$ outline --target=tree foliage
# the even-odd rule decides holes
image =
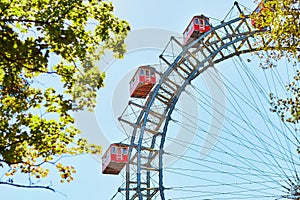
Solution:
[[[264,29],[268,30],[263,33],[266,41],[271,41],[270,45],[266,45],[266,50],[274,50],[278,51],[277,57],[280,58],[286,55],[286,53],[291,54],[294,56],[299,56],[300,42],[300,31],[299,33],[300,25],[300,4],[298,0],[263,0],[259,2],[258,9],[252,14],[252,22],[254,26],[260,29]],[[300,60],[300,57],[297,58]]]
[[[251,16],[252,20],[252,25],[256,28],[262,31],[261,36],[265,44],[264,48],[265,52],[263,61],[266,69],[274,67],[273,63],[278,61],[282,58],[286,58],[295,68],[299,68],[300,55],[300,4],[299,0],[264,0],[258,2],[258,6]],[[283,121],[291,123],[298,123],[300,119],[300,87],[299,83],[300,77],[300,69],[295,73],[292,81],[286,85],[287,94],[291,94],[287,97],[279,97],[271,93],[270,95],[271,111],[278,114]]]
[[[271,111],[278,113],[280,116],[282,121],[284,121],[295,124],[299,122],[300,118],[300,87],[299,83],[300,77],[300,70],[298,70],[296,76],[295,74],[294,79],[290,84],[286,85],[286,89],[289,95],[291,96],[284,98],[280,98],[271,93],[270,95],[271,103]]]
[[[78,136],[79,130],[75,127],[72,112],[86,108],[93,109],[96,103],[96,91],[103,86],[104,73],[100,72],[98,68],[94,63],[103,53],[105,48],[112,50],[117,58],[121,58],[125,51],[124,40],[130,28],[127,22],[119,19],[113,15],[114,8],[111,2],[92,0],[87,1],[71,0],[1,0],[0,5],[0,117],[0,170],[7,176],[1,176],[0,183],[28,187],[49,187],[44,185],[35,185],[39,180],[47,176],[51,165],[55,167],[61,178],[61,182],[72,180],[75,169],[71,166],[64,166],[60,161],[62,157],[69,155],[76,155],[84,153],[93,153],[97,154],[101,152],[101,148],[86,141]],[[30,176],[28,183],[20,182],[15,178],[23,175]]]

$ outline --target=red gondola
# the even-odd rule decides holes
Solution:
[[[128,162],[128,146],[116,143],[113,144],[112,143],[105,153],[102,158],[102,173],[105,174],[119,174],[120,172]]]
[[[137,70],[130,82],[130,95],[131,97],[140,98],[146,98],[149,93],[153,87],[156,83],[155,69],[152,67],[148,65],[149,66],[140,66]]]
[[[205,15],[201,15],[199,16],[194,16],[188,26],[185,30],[183,34],[183,45],[186,45],[195,39],[199,38],[203,33],[207,32],[211,29],[211,25],[209,23],[209,18],[204,16]]]

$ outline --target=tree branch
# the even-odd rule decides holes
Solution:
[[[46,21],[31,20],[25,19],[17,19],[9,18],[7,19],[0,19],[0,21],[5,22],[18,22],[29,23],[44,24],[51,24],[50,22]]]
[[[6,7],[2,9],[0,15],[2,16],[5,11],[10,7],[13,2],[13,0],[6,6]]]
[[[23,59],[18,59],[14,60],[8,57],[2,52],[0,52],[0,56],[1,56],[6,60],[12,63],[17,63],[21,66],[32,72],[37,72],[49,74],[57,74],[57,72],[55,71],[45,71],[38,69],[33,69],[26,66],[19,62],[18,61],[22,60],[26,60],[22,58]],[[32,58],[28,57],[30,58],[25,58],[28,59],[33,59],[33,56]]]
[[[17,184],[6,182],[4,182],[0,181],[0,184],[4,185],[8,185],[16,187],[24,188],[37,189],[45,189],[49,190],[53,192],[56,192],[54,189],[48,186],[40,186],[24,185]]]

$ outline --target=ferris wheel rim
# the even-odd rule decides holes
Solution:
[[[172,113],[181,94],[189,83],[207,69],[212,65],[208,65],[204,67],[199,71],[200,67],[205,63],[211,61],[211,58],[227,47],[233,45],[238,42],[253,37],[258,33],[262,33],[266,31],[265,29],[261,30],[253,29],[254,30],[237,36],[235,35],[236,38],[225,44],[218,49],[203,60],[201,62],[197,67],[188,77],[185,81],[180,87],[176,94],[172,100],[172,104],[168,108],[167,114],[165,117],[166,119],[164,123],[162,135],[162,139],[159,146],[160,150],[159,157],[160,161],[159,168],[159,187],[158,189],[161,195],[161,199],[165,199],[164,195],[163,176],[163,167],[162,160],[163,150],[165,143],[165,138],[167,131],[169,122],[171,118]],[[239,22],[244,23],[250,16],[245,16],[242,18],[239,17],[224,23],[212,28],[209,32],[205,33],[199,38],[183,48],[182,52],[176,58],[169,68],[163,74],[159,82],[156,86],[150,97],[147,100],[144,106],[143,115],[143,122],[141,128],[141,133],[137,144],[137,148],[138,156],[140,156],[140,152],[142,148],[143,138],[143,133],[144,133],[150,109],[163,83],[168,77],[168,76],[180,60],[186,53],[190,49],[192,49],[194,45],[200,42],[210,35],[215,33],[216,30],[221,29],[234,23]],[[245,50],[237,51],[222,58],[213,63],[217,63],[230,58],[234,56],[246,53],[262,50],[262,46]],[[142,200],[141,190],[137,190],[140,192],[138,197]],[[137,185],[141,185],[141,182],[139,182],[140,177],[138,177]],[[131,139],[131,147],[133,144],[135,139]],[[139,171],[140,165],[138,162],[137,167]],[[142,120],[142,116],[141,116],[139,120]],[[139,172],[137,176],[139,176]]]

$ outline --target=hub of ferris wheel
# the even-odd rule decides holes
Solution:
[[[295,200],[300,200],[300,181],[298,181],[297,184],[291,183],[290,196],[291,197],[287,197],[290,199]]]

